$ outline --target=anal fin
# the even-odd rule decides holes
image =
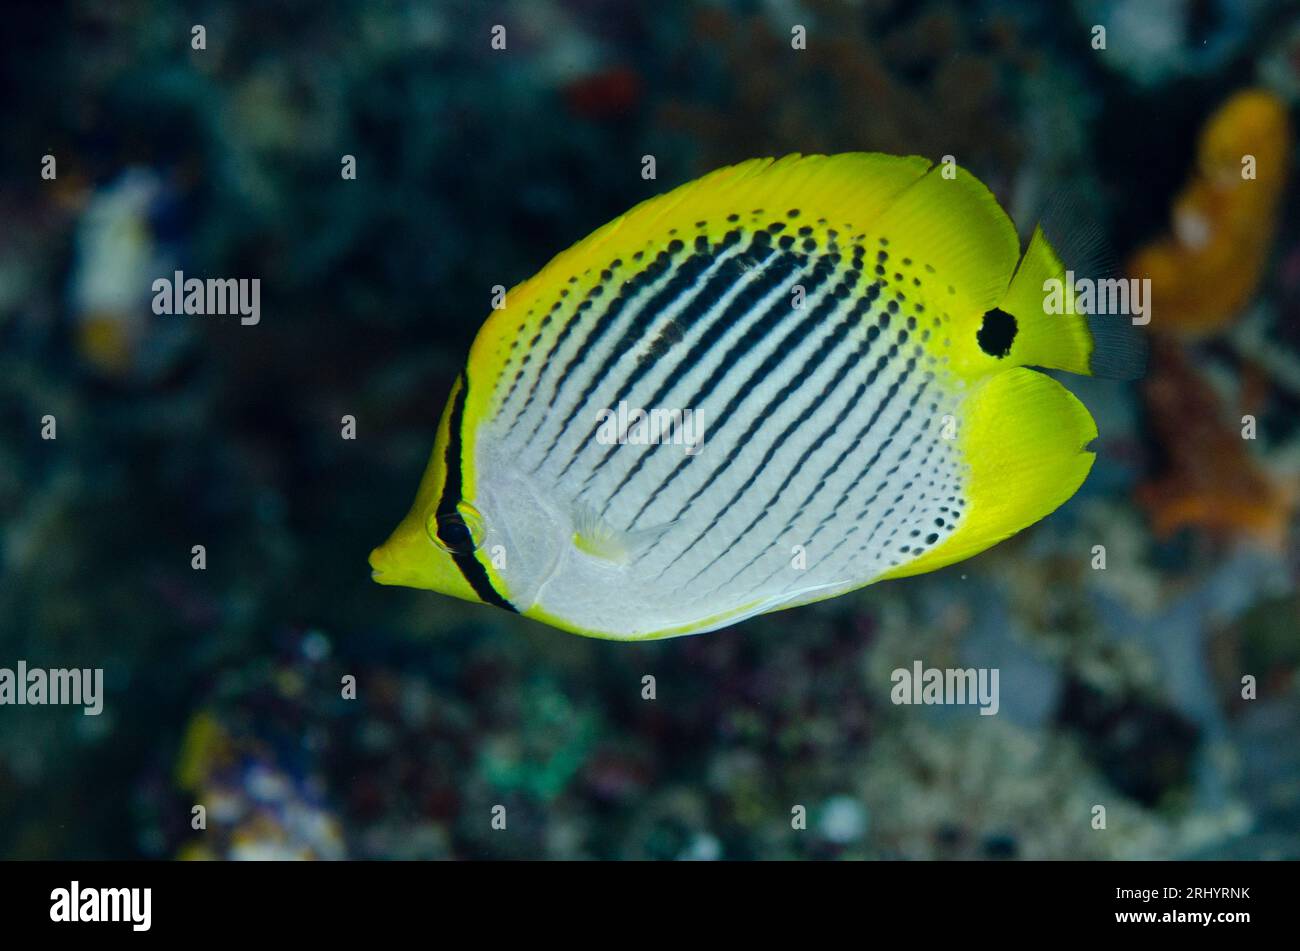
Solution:
[[[964,489],[965,511],[957,530],[942,544],[883,576],[891,579],[923,573],[975,555],[1050,514],[1076,492],[1089,472],[1095,455],[1085,447],[1097,434],[1096,424],[1083,404],[1059,382],[1040,372],[1024,368],[1014,368],[983,380],[964,401],[958,420],[958,438],[962,456],[969,467]]]

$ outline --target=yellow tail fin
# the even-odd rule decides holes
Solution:
[[[1132,313],[1078,313],[1084,300],[1076,294],[1076,280],[1092,281],[1091,298],[1094,302],[1109,296],[1110,287],[1123,291],[1124,300],[1132,304],[1128,279],[1107,276],[1106,268],[1088,260],[1073,261],[1068,268],[1040,225],[1035,231],[998,309],[1014,317],[1022,335],[1016,346],[1021,363],[1111,379],[1134,379],[1143,375],[1146,359],[1145,340],[1134,324]]]

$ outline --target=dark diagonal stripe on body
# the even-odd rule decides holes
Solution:
[[[815,370],[861,319],[855,307],[822,339],[817,348],[781,388],[754,417],[750,425],[721,463],[689,498],[674,518],[679,518],[725,472],[763,426],[768,425],[773,414],[797,390],[803,386]],[[819,405],[813,399],[779,437],[772,439],[755,469],[698,535],[661,570],[660,577],[683,557],[719,523],[759,478],[790,432],[806,421]],[[814,308],[808,320],[821,325],[838,309],[849,295],[859,276],[858,272],[851,272],[851,276],[844,280]],[[793,349],[787,350],[785,346],[794,334],[787,336],[769,358],[781,354],[772,367],[780,364]],[[847,363],[833,382],[836,386],[848,371]],[[754,387],[748,380],[740,389],[747,392]],[[730,551],[736,542],[734,538],[724,551]],[[767,374],[757,373],[750,379],[761,378]]]
[[[576,353],[569,360],[552,386],[547,409],[553,409],[560,393],[564,390],[571,374],[583,364],[591,351],[610,329],[625,309],[654,282],[668,273],[674,262],[673,255],[663,250],[643,271],[627,283],[609,305],[596,320],[590,331],[583,339]],[[574,323],[581,320],[592,301],[589,299],[582,304],[571,318],[562,334],[572,329]],[[534,437],[541,431],[540,427],[530,434],[524,448],[531,444]]]
[[[532,471],[537,472],[548,460],[561,441],[570,424],[586,404],[588,399],[608,375],[611,369],[649,328],[655,316],[692,286],[713,261],[712,254],[694,254],[679,264],[678,269],[664,287],[654,294],[643,306],[597,369],[590,376],[587,383],[560,424],[555,436],[542,458]],[[575,370],[580,370],[591,351],[588,346],[577,355],[566,370],[566,376]],[[564,470],[572,465],[572,457]]]
[[[461,387],[454,401],[449,424],[449,437],[444,456],[446,479],[437,510],[438,515],[457,513],[462,494],[462,457],[463,451],[462,432],[465,402],[469,385],[468,374],[462,374]],[[481,600],[518,614],[518,609],[494,589],[485,567],[477,559],[473,551],[452,553],[451,557],[464,578]],[[450,539],[442,539],[450,547],[455,543]],[[439,525],[440,539],[442,530]]]
[[[715,435],[728,423],[738,407],[753,389],[790,355],[791,342],[808,334],[823,317],[814,314],[804,318],[782,339],[748,378],[733,385],[733,394],[711,427]],[[708,379],[700,386],[687,405],[697,405],[704,395],[714,393],[740,360],[759,343],[765,340],[780,323],[791,315],[790,302],[777,300],[764,316],[754,334],[748,334],[730,348]],[[661,494],[700,456],[687,456],[654,491],[629,522],[629,529]],[[808,279],[813,291],[819,288],[831,277],[839,256],[830,255],[819,260]],[[694,496],[668,522],[679,518],[696,496]],[[739,451],[733,446],[729,458]]]
[[[647,403],[651,406],[660,405],[664,398],[694,368],[701,363],[738,320],[751,312],[760,302],[795,272],[799,264],[798,256],[782,254],[771,260],[762,277],[752,283],[739,294],[672,370]],[[785,313],[785,305],[777,298],[767,310],[758,315],[742,340],[751,346],[764,336],[769,325],[773,325]],[[606,497],[600,513],[605,514],[620,491],[639,473],[662,444],[655,444],[645,448],[634,464]],[[759,263],[765,264],[772,252],[768,247]]]

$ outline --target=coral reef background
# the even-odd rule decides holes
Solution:
[[[56,1],[7,11],[0,64],[0,666],[103,667],[107,697],[101,717],[59,707],[0,707],[0,858],[1300,858],[1300,575],[1295,519],[1300,460],[1300,237],[1292,131],[1300,88],[1300,4],[1257,0],[1085,0],[1048,4],[982,0],[737,0],[697,4],[566,0],[231,4]],[[953,156],[991,186],[1025,233],[1057,192],[1069,192],[1126,273],[1157,283],[1150,375],[1138,384],[1071,383],[1099,420],[1098,463],[1079,496],[1046,521],[966,564],[697,637],[636,646],[581,640],[487,608],[371,584],[365,556],[404,511],[431,448],[436,417],[498,284],[510,286],[626,207],[719,165],[755,156],[856,149]],[[150,283],[173,272],[261,279],[261,323],[153,315]],[[931,666],[999,667],[1002,709],[893,706],[889,672],[919,659]],[[1233,179],[1240,153],[1258,157],[1257,179]],[[342,416],[355,416],[357,439],[340,438]],[[507,807],[507,830],[490,825],[495,805]],[[506,26],[506,50],[490,46],[495,24]],[[355,156],[355,180],[340,175],[341,156]]]

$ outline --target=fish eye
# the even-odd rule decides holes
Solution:
[[[429,517],[426,526],[427,534],[437,546],[449,554],[470,554],[484,543],[485,523],[482,515],[468,502],[462,500],[457,502],[454,508],[440,508]]]

